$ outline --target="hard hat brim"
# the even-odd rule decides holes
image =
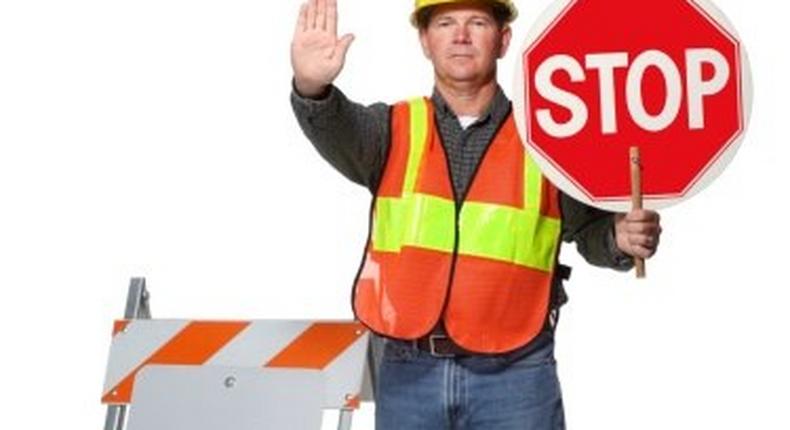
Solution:
[[[518,12],[514,4],[510,1],[505,2],[496,0],[435,0],[433,1],[428,1],[427,4],[417,7],[415,9],[410,16],[410,22],[414,27],[418,27],[418,23],[417,20],[419,12],[429,7],[433,7],[446,4],[460,3],[475,4],[482,4],[493,5],[498,4],[507,8],[509,14],[505,21],[508,24],[514,21],[518,15]]]

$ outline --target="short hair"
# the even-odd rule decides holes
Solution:
[[[508,22],[511,16],[511,10],[506,6],[500,3],[494,3],[480,2],[478,3],[489,7],[494,20],[500,29],[504,27]],[[417,27],[421,30],[425,30],[430,23],[431,17],[437,6],[438,5],[429,6],[419,10],[416,15],[416,19]]]

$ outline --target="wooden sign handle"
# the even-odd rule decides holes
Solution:
[[[631,188],[632,209],[642,209],[643,201],[642,197],[641,176],[641,167],[640,152],[638,147],[634,146],[630,148],[630,156]],[[646,276],[645,269],[645,262],[643,258],[634,256],[634,261],[636,269],[636,278],[643,278]]]

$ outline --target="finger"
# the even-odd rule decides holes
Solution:
[[[337,60],[341,62],[341,64],[345,62],[345,58],[350,45],[354,39],[354,34],[346,34],[339,40],[335,54],[337,58]]]
[[[654,211],[648,210],[639,209],[635,209],[626,214],[626,220],[631,221],[645,221],[658,222],[660,217],[658,213]]]
[[[660,234],[660,225],[650,222],[631,222],[626,224],[626,231],[630,234],[656,235]]]
[[[307,30],[315,29],[316,25],[317,5],[315,0],[310,0],[307,12]]]
[[[634,246],[636,247],[632,247],[632,249],[633,255],[645,259],[649,258],[655,254],[655,249],[648,248],[639,246]]]
[[[317,29],[322,30],[326,30],[326,18],[327,12],[326,8],[327,4],[326,5],[326,0],[317,0],[316,26]]]
[[[633,235],[628,237],[629,244],[633,247],[643,247],[649,249],[655,249],[657,245],[658,241],[657,236],[651,235],[641,235]]]
[[[659,214],[655,211],[639,209],[635,209],[626,214],[626,221],[646,221],[659,222],[660,218]]]
[[[328,0],[327,5],[327,30],[331,35],[336,36],[337,34],[337,22],[338,18],[337,9],[337,0]]]
[[[651,240],[646,236],[634,236],[628,238],[628,248],[627,253],[633,256],[637,256],[645,258],[655,253],[656,247],[655,243],[651,244],[647,243]]]
[[[307,4],[303,3],[300,7],[296,26],[295,33],[306,31],[307,27]]]

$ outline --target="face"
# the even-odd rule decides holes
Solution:
[[[426,28],[420,30],[420,38],[424,53],[433,64],[437,80],[453,83],[482,83],[496,78],[496,61],[505,55],[511,36],[510,27],[499,28],[489,8],[481,5],[463,4],[447,4],[436,7]]]

